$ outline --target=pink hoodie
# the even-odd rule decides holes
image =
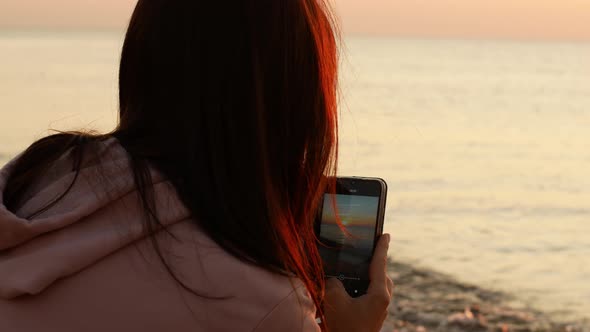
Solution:
[[[44,206],[67,188],[74,176],[66,155],[56,162],[42,180],[30,188],[22,205],[17,211],[8,211],[4,205],[0,204],[0,332],[60,331],[141,332],[162,331],[320,331],[315,319],[315,308],[306,289],[298,280],[279,275],[243,262],[228,254],[199,229],[177,197],[173,188],[157,172],[153,173],[159,218],[179,241],[162,231],[157,237],[165,257],[181,281],[203,296],[197,296],[183,289],[170,275],[159,261],[142,229],[141,212],[128,163],[128,155],[115,139],[109,139],[97,153],[98,158],[86,158],[82,171],[73,188],[65,198],[45,212],[29,220],[24,218]],[[0,203],[12,166],[12,161],[0,171]]]

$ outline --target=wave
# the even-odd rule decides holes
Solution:
[[[576,207],[520,207],[508,206],[486,207],[442,207],[438,206],[424,207],[409,206],[405,207],[396,207],[388,210],[387,215],[441,215],[447,216],[452,215],[475,215],[500,216],[507,217],[511,216],[518,217],[545,217],[568,216],[574,217],[579,216],[586,216],[590,215],[590,208]]]

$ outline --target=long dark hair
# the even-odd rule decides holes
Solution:
[[[324,287],[322,269],[317,251],[313,225],[316,209],[329,178],[335,174],[337,142],[337,40],[330,10],[322,0],[242,0],[233,2],[181,0],[139,0],[130,22],[122,52],[120,70],[120,115],[118,127],[107,135],[63,133],[42,139],[27,149],[15,165],[6,189],[6,206],[16,208],[26,188],[41,176],[50,163],[67,150],[73,150],[73,167],[78,173],[83,155],[93,141],[116,137],[129,154],[137,188],[146,212],[146,231],[151,232],[158,228],[150,196],[152,184],[147,167],[155,167],[174,185],[181,199],[202,229],[223,248],[240,259],[277,272],[297,276],[306,285],[319,311]]]

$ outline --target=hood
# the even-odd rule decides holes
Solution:
[[[20,207],[15,211],[9,211],[3,203],[6,184],[17,159],[7,164],[0,172],[0,298],[9,299],[24,295],[34,295],[42,292],[58,280],[74,274],[92,265],[107,256],[146,236],[142,222],[143,215],[136,191],[127,153],[115,138],[111,138],[98,144],[94,152],[85,157],[81,171],[76,178],[68,152],[54,163],[40,181],[28,188]],[[180,202],[172,185],[165,181],[161,175],[152,170],[157,217],[165,227],[189,218],[189,213]],[[31,218],[26,218],[44,207],[58,197],[71,185],[74,178],[75,182],[66,196],[44,212]]]

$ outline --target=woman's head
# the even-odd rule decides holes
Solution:
[[[337,138],[337,45],[330,13],[323,0],[239,0],[230,2],[183,0],[139,0],[130,22],[122,52],[120,70],[120,119],[118,127],[108,135],[64,133],[45,138],[33,144],[14,166],[5,194],[7,207],[15,208],[22,199],[26,188],[42,175],[49,164],[67,150],[72,149],[74,170],[80,171],[84,154],[92,142],[108,136],[116,136],[129,153],[136,184],[145,208],[147,232],[157,228],[153,206],[148,166],[155,167],[169,179],[201,228],[223,247],[235,256],[266,268],[297,276],[307,285],[315,302],[319,304],[324,283],[312,225],[318,203],[323,193],[328,176],[335,173]],[[67,195],[68,190],[45,207],[49,207]]]
[[[337,47],[331,16],[326,4],[320,0],[241,0],[233,2],[181,0],[139,0],[129,26],[122,54],[120,72],[120,123],[115,135],[135,158],[147,160],[168,176],[203,228],[219,243],[238,256],[264,266],[295,273],[310,286],[321,284],[321,271],[315,247],[312,223],[316,206],[323,192],[326,176],[334,174],[337,139],[336,87],[337,83]]]

